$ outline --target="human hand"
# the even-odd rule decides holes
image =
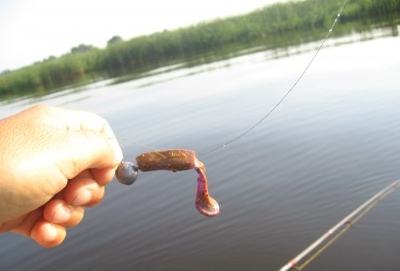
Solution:
[[[122,159],[122,151],[110,127],[106,121],[93,113],[46,106],[34,106],[22,112],[0,121],[0,232],[12,231],[31,238],[44,247],[53,247],[62,243],[66,235],[66,227],[74,227],[82,220],[84,213],[84,207],[96,205],[103,197],[105,185],[112,180],[116,168]]]

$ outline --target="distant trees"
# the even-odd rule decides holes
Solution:
[[[11,73],[11,70],[7,69],[2,71],[1,70],[0,75],[3,75]]]
[[[107,46],[108,46],[118,43],[122,42],[124,40],[119,36],[113,36],[112,38],[107,41]]]
[[[76,46],[72,48],[71,49],[71,53],[81,53],[89,51],[95,49],[95,47],[91,45],[79,44],[81,45]]]
[[[311,36],[322,31],[327,31],[340,7],[341,3],[329,0],[308,0],[274,4],[248,14],[224,19],[220,19],[171,31],[164,31],[123,41],[121,37],[115,36],[108,40],[106,49],[100,49],[90,45],[81,44],[72,48],[71,52],[59,57],[50,57],[39,63],[10,72],[4,71],[0,74],[0,96],[13,96],[43,91],[67,85],[89,77],[118,75],[122,72],[142,72],[158,66],[184,60],[189,61],[199,54],[210,55],[217,50],[222,50],[236,46],[235,48],[248,46],[249,42],[260,43],[271,48],[297,44],[319,38]],[[354,21],[358,20],[363,22],[368,19],[386,15],[400,13],[400,0],[349,0],[340,18],[340,22]],[[346,28],[341,27],[335,33],[339,32]]]

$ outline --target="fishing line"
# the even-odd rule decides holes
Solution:
[[[222,144],[215,147],[207,151],[198,154],[198,156],[202,156],[211,154],[229,145],[243,137],[249,133],[256,128],[276,110],[289,95],[295,88],[304,76],[314,61],[333,31],[334,28],[348,0],[344,0],[339,11],[328,32],[307,64],[293,84],[289,89],[275,105],[260,119],[252,126],[243,132]],[[137,141],[120,137],[116,137],[112,139],[119,139],[132,142],[138,145],[155,151],[160,151],[152,147]]]
[[[142,143],[138,141],[131,139],[124,138],[120,137],[112,137],[107,139],[114,139],[121,140],[134,143],[142,147],[153,150],[154,151],[160,151],[160,150],[148,145]]]
[[[323,40],[310,60],[297,79],[294,83],[279,101],[259,120],[252,126],[243,132],[239,134],[235,137],[227,141],[223,144],[216,147],[208,151],[198,154],[201,155],[208,155],[213,153],[225,147],[238,140],[250,132],[257,127],[267,118],[272,114],[275,110],[287,97],[294,89],[303,77],[313,62],[329,37],[333,30],[346,4],[347,0],[344,0],[340,9],[337,15],[328,32]]]

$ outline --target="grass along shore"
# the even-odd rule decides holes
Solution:
[[[212,52],[219,52],[241,50],[261,43],[267,49],[289,46],[320,39],[324,36],[332,23],[343,1],[323,0],[310,0],[273,4],[245,15],[231,17],[181,28],[171,31],[165,31],[144,36],[136,37],[126,41],[118,40],[101,49],[88,45],[81,45],[60,57],[50,57],[33,65],[0,74],[0,100],[29,95],[42,95],[63,87],[80,82],[88,82],[98,78],[107,78],[119,76],[123,74],[139,74],[160,67],[183,61],[190,61],[201,55],[206,55]],[[364,24],[382,18],[389,19],[400,13],[400,0],[365,0],[361,1],[349,0],[340,18],[340,24],[344,24],[358,21]],[[335,35],[343,35],[348,32],[339,29],[335,29]]]

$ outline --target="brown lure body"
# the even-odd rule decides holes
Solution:
[[[169,170],[175,172],[184,170],[195,169],[198,175],[197,182],[197,189],[195,201],[195,206],[200,213],[206,216],[212,217],[218,215],[220,212],[219,206],[216,200],[211,197],[208,192],[208,181],[205,172],[206,170],[204,164],[197,159],[195,151],[189,150],[182,150],[173,149],[169,150],[164,150],[144,153],[136,157],[137,164],[127,161],[122,161],[119,167],[117,168],[116,173],[117,178],[121,183],[129,185],[135,182],[138,175],[138,170],[144,171],[163,170]]]
[[[174,172],[179,171],[193,169],[197,160],[195,151],[189,150],[181,150],[173,149],[171,150],[167,150],[150,152],[144,153],[136,157],[136,159],[138,166],[141,171],[164,170],[169,170]]]

